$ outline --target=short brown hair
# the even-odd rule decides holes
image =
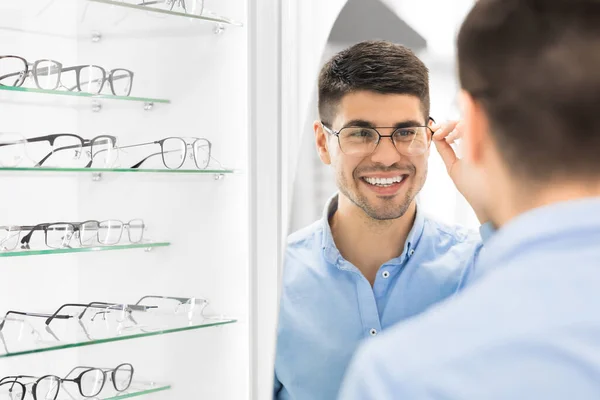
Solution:
[[[421,60],[409,49],[404,46],[385,41],[378,40],[360,42],[337,54],[324,65],[320,73],[318,87],[318,105],[320,118],[323,122],[331,123],[337,111],[337,107],[344,96],[349,93],[363,90],[386,94],[407,94],[417,96],[421,101],[425,119],[429,117],[430,102],[428,70]]]
[[[597,179],[600,171],[600,0],[480,0],[469,13],[460,30],[458,37],[458,61],[461,86],[480,103],[489,120],[491,133],[501,155],[511,172],[528,181],[544,183],[557,178]]]

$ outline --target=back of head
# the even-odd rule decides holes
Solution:
[[[482,107],[489,121],[491,133],[501,157],[511,173],[529,182],[541,183],[559,179],[596,180],[600,177],[600,0],[479,0],[464,22],[458,37],[458,59],[461,85]]]
[[[381,40],[359,42],[337,54],[324,65],[320,73],[318,87],[318,104],[320,119],[328,124],[332,123],[332,119],[335,115],[337,107],[344,95],[358,91],[371,91],[383,94],[404,94],[413,95],[421,100],[425,120],[429,117],[430,100],[429,95],[429,81],[428,70],[421,60],[409,49],[404,46]]]

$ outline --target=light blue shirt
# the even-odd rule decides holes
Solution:
[[[391,399],[414,400],[430,399],[457,400],[537,400],[570,399],[577,400],[600,399],[600,197],[552,205],[530,211],[509,222],[489,239],[479,257],[476,269],[470,273],[466,289],[452,299],[405,323],[398,326],[360,348],[349,369],[339,398],[343,400],[366,399],[386,400]]]
[[[329,218],[337,209],[337,195],[326,206],[321,220],[289,237],[284,266],[275,369],[274,398],[280,400],[334,400],[337,395],[342,379],[353,353],[362,339],[370,339],[396,323],[419,313],[455,292],[466,268],[472,264],[481,246],[479,234],[462,228],[449,227],[427,218],[418,206],[415,221],[406,241],[401,256],[384,263],[379,270],[373,287],[357,268],[343,258],[334,243],[329,224]]]

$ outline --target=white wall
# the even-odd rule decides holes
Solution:
[[[210,311],[238,318],[239,324],[89,347],[0,360],[0,378],[7,374],[63,374],[79,363],[112,367],[125,360],[132,363],[140,377],[173,384],[173,390],[149,398],[199,398],[244,399],[249,394],[249,256],[248,175],[241,173],[217,182],[212,177],[141,174],[105,175],[101,182],[92,182],[90,174],[0,174],[0,224],[29,224],[54,220],[121,219],[144,218],[150,239],[169,240],[173,246],[148,253],[138,250],[115,252],[8,258],[0,258],[0,313],[10,310],[52,311],[63,302],[116,301],[133,302],[145,294],[207,297],[211,302]],[[17,131],[30,137],[49,133],[74,132],[88,139],[103,132],[117,136],[121,144],[138,143],[170,136],[200,136],[213,142],[213,156],[226,166],[248,170],[248,60],[246,28],[230,28],[218,36],[213,33],[213,24],[185,19],[156,18],[146,13],[79,1],[57,1],[41,15],[37,15],[47,0],[25,2],[13,0],[0,3],[0,41],[3,54],[18,54],[30,60],[53,57],[67,65],[94,63],[110,68],[125,67],[136,72],[132,94],[172,99],[171,105],[157,105],[153,111],[143,111],[143,104],[102,100],[103,110],[92,113],[89,100],[73,100],[45,95],[0,92],[0,131]],[[244,0],[206,1],[208,9],[244,21],[246,4]],[[102,41],[93,44],[90,39],[92,30],[102,32]]]

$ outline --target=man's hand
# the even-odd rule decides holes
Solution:
[[[469,203],[474,210],[481,224],[489,221],[483,210],[484,206],[483,192],[481,194],[482,183],[483,177],[480,172],[475,171],[467,165],[457,155],[451,145],[461,138],[462,134],[462,130],[461,122],[457,121],[452,121],[439,125],[435,125],[431,128],[434,131],[433,140],[438,151],[441,156],[450,177],[459,191]]]

